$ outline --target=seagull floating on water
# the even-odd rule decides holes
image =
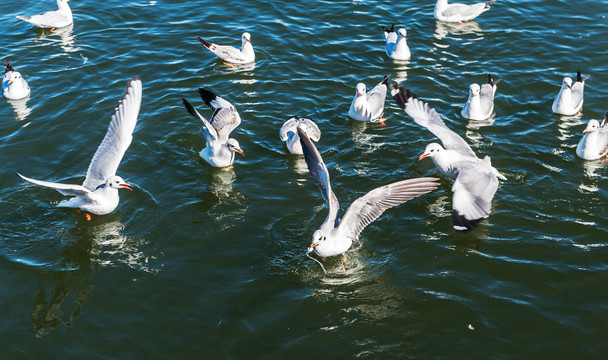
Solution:
[[[23,99],[30,95],[30,88],[26,81],[19,72],[15,71],[12,66],[10,61],[6,61],[6,67],[2,83],[2,93],[5,98],[13,100]]]
[[[88,213],[96,215],[103,215],[112,212],[119,204],[118,189],[125,189],[132,190],[132,186],[127,183],[119,176],[115,175],[125,152],[132,141],[132,134],[136,125],[141,103],[142,89],[141,81],[136,77],[129,81],[125,92],[114,113],[105,136],[94,155],[88,168],[86,177],[82,185],[68,184],[36,180],[17,173],[22,179],[38,185],[53,188],[63,195],[72,197],[61,202],[56,206],[61,207],[76,208],[86,212],[87,221],[92,219]]]
[[[303,155],[303,151],[300,142],[297,128],[301,127],[311,139],[316,142],[320,140],[321,134],[320,130],[315,122],[308,118],[301,118],[296,115],[289,118],[283,125],[280,130],[280,137],[282,141],[285,141],[288,149],[291,154]]]
[[[384,110],[385,100],[387,92],[387,84],[389,76],[385,76],[384,79],[371,90],[366,93],[366,86],[362,83],[358,83],[356,87],[356,93],[351,104],[348,115],[355,120],[367,122],[379,119],[380,126],[385,126],[382,116]]]
[[[584,134],[577,146],[576,152],[579,157],[585,160],[595,160],[602,157],[608,153],[608,112],[607,112],[604,119],[601,123],[598,121],[593,119],[589,121],[587,126],[583,132]]]
[[[581,110],[583,105],[584,89],[585,82],[591,75],[587,75],[586,77],[582,78],[580,71],[577,71],[576,82],[572,84],[572,78],[568,77],[564,77],[561,88],[554,101],[552,107],[552,112],[563,115],[571,116],[575,115],[582,116]]]
[[[326,219],[319,229],[314,232],[312,242],[307,251],[309,253],[314,252],[323,258],[343,254],[349,249],[353,241],[356,240],[365,227],[379,217],[385,210],[432,191],[438,187],[438,178],[429,177],[409,179],[400,181],[374,189],[353,202],[346,211],[343,217],[339,220],[339,201],[331,189],[329,172],[320,154],[306,133],[299,126],[297,129],[307,165],[313,179],[319,187],[325,200],[330,208]]]
[[[469,92],[469,97],[461,113],[464,118],[474,120],[486,120],[491,116],[494,108],[494,98],[497,87],[496,84],[500,82],[503,79],[492,80],[491,74],[488,74],[488,82],[480,87],[479,85],[475,83],[470,85]]]
[[[206,141],[206,147],[200,152],[200,156],[212,166],[221,168],[230,166],[234,163],[235,152],[245,155],[243,151],[240,147],[238,141],[229,137],[230,133],[241,123],[241,119],[235,107],[229,102],[206,89],[200,88],[199,93],[204,102],[214,111],[210,121],[207,121],[187,100],[182,99],[185,106],[189,113],[203,122],[204,126],[202,129],[204,137]]]
[[[471,4],[456,3],[448,4],[448,0],[438,0],[435,6],[434,15],[435,19],[448,22],[462,22],[472,20],[484,12],[490,9],[490,7],[496,0]]]
[[[394,24],[393,23],[390,29],[383,26],[384,31],[384,35],[386,40],[385,49],[387,56],[395,60],[409,60],[411,57],[411,53],[409,48],[407,44],[407,33],[405,28],[400,28],[396,33],[394,29]]]
[[[50,11],[40,15],[36,15],[29,17],[15,16],[20,19],[28,22],[40,28],[59,28],[71,25],[73,23],[73,19],[72,12],[68,4],[68,0],[57,0],[58,10],[54,11]]]
[[[491,203],[498,186],[498,179],[507,180],[491,164],[490,158],[479,159],[468,144],[459,136],[447,127],[437,112],[409,91],[400,87],[391,89],[392,95],[402,109],[420,125],[426,128],[441,140],[445,148],[437,143],[430,143],[418,160],[430,157],[441,173],[450,178],[455,179],[452,189],[453,193],[453,220],[455,229],[461,231],[470,231],[482,220],[488,217],[491,210]]]
[[[246,32],[242,34],[242,45],[240,48],[233,46],[218,45],[205,40],[198,36],[197,39],[208,49],[221,59],[229,63],[238,64],[247,64],[255,61],[255,56],[252,44],[251,43],[251,38],[250,33]]]

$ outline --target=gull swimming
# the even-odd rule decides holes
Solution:
[[[470,231],[482,220],[489,216],[491,209],[491,203],[498,186],[498,179],[507,180],[491,164],[490,158],[479,159],[468,144],[459,136],[447,127],[437,112],[409,91],[400,87],[391,89],[392,95],[402,109],[420,125],[426,128],[441,140],[444,147],[437,143],[430,143],[418,160],[430,157],[442,174],[455,180],[452,188],[453,194],[453,227],[459,231]]]
[[[384,35],[386,40],[385,49],[387,56],[395,60],[409,60],[411,57],[411,53],[409,48],[407,44],[407,33],[405,28],[400,28],[396,33],[394,29],[394,24],[393,23],[390,29],[383,26],[384,31]]]
[[[313,233],[313,240],[306,253],[314,252],[322,258],[344,254],[350,247],[353,241],[358,240],[359,235],[365,227],[379,217],[385,210],[432,191],[438,187],[438,178],[428,177],[403,180],[374,189],[353,202],[346,211],[343,217],[339,220],[339,201],[331,189],[329,172],[320,154],[306,133],[298,126],[298,131],[305,158],[310,174],[319,187],[325,200],[329,207],[328,216],[320,228]]]
[[[384,110],[385,100],[387,92],[387,84],[389,76],[385,76],[383,80],[367,93],[366,90],[366,86],[362,83],[358,83],[356,87],[356,92],[350,107],[348,115],[355,120],[367,122],[379,119],[380,126],[385,126],[382,116]]]
[[[86,212],[85,215],[88,221],[92,218],[88,213],[96,215],[104,215],[113,211],[119,205],[119,189],[125,189],[132,190],[132,186],[124,181],[116,172],[124,155],[132,140],[132,134],[136,125],[141,103],[142,89],[141,81],[137,78],[133,78],[129,82],[125,92],[114,113],[105,136],[95,153],[88,168],[86,177],[82,185],[68,184],[36,180],[17,173],[22,179],[38,185],[53,188],[63,195],[72,197],[62,201],[56,206],[61,207],[76,208]]]
[[[73,19],[72,12],[68,4],[68,0],[57,0],[58,10],[46,12],[40,15],[36,15],[29,17],[15,16],[20,19],[28,22],[40,28],[59,28],[67,26],[73,24]]]
[[[468,5],[469,4],[456,3],[448,4],[448,0],[437,0],[434,11],[434,16],[437,20],[449,22],[462,22],[472,20],[484,12],[490,9],[490,7],[496,0],[487,1]]]
[[[587,75],[586,77],[582,78],[580,71],[577,71],[576,82],[572,84],[572,78],[564,76],[561,88],[552,105],[552,112],[563,115],[571,116],[575,115],[582,116],[581,110],[583,105],[584,89],[585,82],[591,75]]]
[[[585,160],[595,160],[599,159],[608,153],[608,112],[607,112],[604,119],[601,123],[598,121],[593,119],[589,121],[587,126],[583,132],[583,136],[577,145],[576,154],[581,158]]]
[[[289,152],[292,154],[303,155],[303,151],[300,142],[297,128],[301,127],[312,141],[318,142],[321,136],[320,130],[315,122],[308,118],[301,118],[297,116],[291,116],[283,125],[280,130],[280,139],[285,142]]]
[[[22,77],[20,73],[14,70],[12,66],[10,61],[6,61],[6,67],[2,83],[2,93],[5,98],[13,100],[17,100],[25,98],[30,95],[30,88],[26,80]]]
[[[246,32],[242,34],[242,45],[240,48],[233,46],[218,45],[205,40],[198,36],[197,39],[208,49],[221,59],[229,63],[240,64],[247,64],[255,61],[255,56],[251,40],[250,33]]]
[[[494,98],[497,87],[496,84],[500,82],[503,79],[492,80],[491,74],[488,74],[488,81],[480,87],[479,85],[475,83],[470,85],[469,90],[469,97],[463,108],[461,114],[464,118],[474,120],[486,120],[491,116],[494,108]]]
[[[230,166],[234,163],[235,152],[245,155],[237,140],[229,137],[230,133],[241,123],[241,119],[235,107],[229,102],[206,89],[200,88],[199,93],[203,101],[214,111],[210,121],[207,121],[187,100],[182,99],[185,106],[188,112],[195,117],[200,119],[204,125],[202,129],[206,144],[205,148],[200,152],[200,156],[212,166],[221,168]]]

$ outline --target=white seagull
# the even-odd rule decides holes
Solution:
[[[391,93],[401,108],[420,125],[426,128],[441,140],[445,148],[435,142],[428,145],[419,160],[430,157],[442,174],[455,180],[452,188],[453,194],[453,220],[455,229],[461,231],[470,231],[482,220],[488,217],[491,210],[491,203],[498,186],[498,179],[507,180],[491,164],[490,158],[479,159],[468,144],[459,136],[447,127],[437,112],[427,104],[417,98],[408,90],[399,87],[392,89]]]
[[[554,101],[552,107],[552,111],[558,114],[570,116],[575,115],[582,116],[581,110],[583,105],[584,89],[585,81],[591,76],[587,74],[586,78],[582,78],[580,71],[577,71],[576,83],[572,84],[572,78],[568,77],[564,77],[561,88]]]
[[[381,215],[384,211],[421,195],[431,192],[437,188],[439,179],[431,177],[409,179],[400,181],[374,189],[353,202],[346,211],[343,217],[339,220],[339,201],[331,189],[329,173],[318,150],[302,129],[297,127],[305,158],[310,174],[319,187],[325,200],[330,208],[326,219],[319,229],[314,232],[312,242],[307,251],[309,253],[314,252],[323,258],[343,254],[349,249],[353,241],[357,239],[362,230]]]
[[[282,126],[280,130],[280,137],[282,141],[285,141],[289,152],[292,154],[302,155],[303,151],[299,139],[297,128],[300,127],[305,130],[306,134],[315,142],[319,141],[321,134],[320,130],[315,122],[308,118],[301,118],[297,116],[291,116]]]
[[[385,47],[386,54],[391,58],[395,60],[409,60],[411,57],[411,53],[409,48],[407,44],[407,33],[405,28],[400,28],[396,33],[394,29],[394,24],[389,28],[383,27],[386,42]]]
[[[34,25],[40,28],[59,28],[67,26],[73,24],[73,19],[72,12],[68,4],[68,0],[57,0],[58,10],[54,11],[50,11],[40,15],[35,15],[30,17],[16,16],[18,18],[25,21],[29,22]]]
[[[132,186],[128,184],[119,176],[115,175],[125,152],[132,141],[132,134],[136,125],[141,103],[142,89],[141,81],[137,78],[133,78],[129,83],[121,100],[113,115],[106,134],[94,155],[88,168],[86,177],[82,185],[67,184],[36,180],[24,176],[18,173],[21,178],[37,185],[53,188],[65,196],[73,196],[70,198],[62,201],[56,206],[61,207],[76,208],[86,212],[87,221],[92,219],[88,213],[96,215],[103,215],[111,212],[119,205],[119,198],[118,189],[127,189],[132,190]]]
[[[366,86],[362,83],[358,83],[356,87],[356,93],[351,104],[348,115],[355,120],[367,122],[379,119],[380,126],[385,126],[382,116],[384,110],[385,100],[387,92],[387,82],[389,76],[385,76],[383,80],[367,93],[366,90]]]
[[[474,120],[486,120],[491,116],[494,108],[494,98],[497,87],[496,84],[500,82],[503,79],[492,80],[491,74],[488,74],[488,82],[480,87],[479,85],[475,83],[470,85],[469,92],[469,97],[463,108],[461,114],[464,118]]]
[[[494,0],[467,5],[468,4],[456,3],[448,4],[448,0],[438,0],[435,6],[434,15],[435,19],[448,22],[462,22],[472,20],[484,12],[490,9],[490,6],[497,0]]]
[[[208,90],[200,88],[199,93],[204,102],[214,111],[210,121],[207,121],[187,100],[182,99],[185,106],[189,113],[203,122],[204,126],[202,129],[204,137],[206,141],[206,147],[200,152],[200,156],[212,166],[221,168],[230,166],[234,163],[235,152],[245,155],[243,151],[240,147],[238,141],[229,137],[230,133],[241,123],[241,119],[236,109],[232,104]]]
[[[608,153],[608,112],[607,112],[604,119],[601,123],[598,121],[593,119],[589,121],[587,127],[583,132],[584,134],[577,146],[576,152],[579,157],[585,160],[595,160],[602,157]]]
[[[11,65],[10,61],[6,61],[6,67],[2,83],[2,93],[5,98],[13,100],[23,99],[30,95],[30,88],[26,81],[19,72],[15,71]]]
[[[251,40],[250,33],[246,32],[242,34],[242,45],[240,48],[233,46],[218,45],[205,40],[198,36],[197,39],[208,49],[221,59],[229,63],[238,64],[247,64],[255,61],[255,56]]]

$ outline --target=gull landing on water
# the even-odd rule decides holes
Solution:
[[[369,122],[377,119],[382,127],[386,126],[382,118],[387,91],[387,84],[389,76],[385,76],[383,80],[367,93],[366,90],[366,86],[362,83],[358,83],[356,87],[356,93],[351,104],[348,115],[355,120],[360,121]]]
[[[448,4],[448,0],[438,0],[435,6],[434,15],[435,19],[448,22],[462,22],[472,20],[484,12],[490,9],[490,7],[496,0],[487,1],[468,5],[469,4],[456,3]]]
[[[199,93],[204,102],[214,111],[210,121],[207,121],[187,100],[182,99],[187,111],[193,116],[201,120],[205,126],[202,129],[206,144],[205,148],[200,152],[200,156],[212,166],[221,168],[230,166],[234,163],[235,152],[245,155],[243,151],[240,147],[238,141],[229,137],[230,133],[241,123],[241,118],[236,109],[232,104],[208,90],[200,88]]]
[[[4,97],[8,99],[15,100],[23,99],[30,95],[30,87],[20,73],[14,70],[12,66],[10,61],[6,61],[6,67],[2,83],[2,93]]]
[[[589,121],[587,126],[583,132],[584,134],[577,146],[576,152],[579,157],[585,160],[597,160],[604,156],[608,153],[608,112],[607,112],[604,119],[601,123],[598,121],[593,119]]]
[[[471,84],[469,90],[469,97],[463,108],[461,114],[464,118],[474,120],[486,120],[491,116],[494,108],[494,98],[497,87],[496,84],[500,82],[503,79],[492,80],[491,74],[488,74],[488,82],[480,87],[478,84]]]
[[[584,95],[584,88],[585,82],[590,76],[582,77],[580,71],[577,71],[576,82],[572,84],[572,78],[564,76],[561,88],[554,101],[552,107],[552,111],[555,113],[568,116],[572,116],[576,115],[581,116],[583,115],[581,111],[583,105]]]
[[[126,90],[115,111],[105,136],[94,155],[88,168],[86,177],[82,185],[57,183],[32,179],[17,173],[21,178],[37,185],[53,188],[65,196],[72,196],[71,198],[62,201],[56,206],[61,207],[75,208],[96,215],[103,215],[112,212],[119,204],[118,189],[125,189],[132,190],[132,186],[128,184],[119,176],[115,175],[124,154],[132,140],[132,134],[136,125],[141,102],[142,86],[140,79],[134,78],[129,83]],[[86,214],[87,220],[91,220],[90,214]]]
[[[71,25],[73,23],[73,19],[72,12],[68,4],[68,0],[57,0],[58,10],[54,11],[50,11],[40,15],[36,15],[29,17],[15,16],[20,19],[28,22],[40,28],[59,28]]]
[[[302,155],[303,153],[297,128],[301,127],[310,138],[312,141],[318,142],[321,136],[320,130],[315,122],[308,118],[301,118],[296,115],[289,118],[283,125],[280,130],[280,136],[281,140],[286,142],[288,150],[291,154]]]
[[[320,154],[306,133],[299,126],[297,129],[305,158],[310,174],[321,190],[323,196],[329,207],[329,212],[326,219],[319,229],[314,232],[312,242],[306,253],[314,252],[323,258],[343,254],[349,249],[353,241],[356,240],[365,227],[379,217],[385,210],[437,189],[439,178],[417,178],[400,181],[374,189],[352,203],[347,210],[343,217],[339,220],[339,201],[331,189],[329,173]]]
[[[255,61],[255,56],[251,40],[250,33],[246,32],[242,34],[242,46],[240,47],[218,45],[205,40],[198,36],[197,39],[208,49],[221,59],[228,63],[239,64],[247,64]]]
[[[453,193],[453,227],[459,231],[470,231],[482,220],[489,216],[491,209],[491,203],[498,186],[498,179],[507,180],[491,164],[490,158],[479,159],[467,143],[459,136],[447,127],[437,112],[410,92],[402,87],[392,87],[391,93],[401,108],[419,124],[427,129],[441,140],[444,147],[434,142],[428,145],[419,160],[430,157],[441,173],[450,178],[455,179],[452,189]]]

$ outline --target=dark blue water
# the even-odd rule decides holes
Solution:
[[[574,151],[588,119],[601,119],[606,111],[608,4],[596,1],[497,1],[488,12],[466,25],[437,23],[432,16],[434,1],[187,2],[146,1],[112,2],[70,1],[76,24],[67,33],[45,33],[13,17],[55,9],[53,1],[1,3],[2,54],[29,82],[33,95],[23,104],[2,100],[0,134],[0,262],[2,317],[0,329],[1,358],[280,358],[442,358],[475,359],[604,358],[607,328],[608,232],[606,213],[608,164],[602,161],[585,162]],[[404,178],[438,174],[431,161],[416,160],[434,136],[417,125],[388,97],[385,112],[387,127],[352,122],[346,115],[358,81],[373,87],[385,74],[414,91],[445,117],[446,123],[506,176],[494,198],[492,215],[470,234],[454,232],[451,219],[451,182],[443,178],[439,190],[390,210],[364,230],[341,271],[339,258],[324,261],[328,274],[304,255],[313,232],[325,220],[327,209],[301,158],[287,154],[277,132],[289,115],[308,116],[317,122],[323,134],[318,145],[343,208],[372,188]],[[13,172],[45,180],[82,183],[91,157],[102,138],[128,78],[139,75],[145,88],[138,125],[118,173],[137,189],[123,193],[116,212],[89,222],[73,211],[54,207],[63,197],[55,191],[23,183]],[[230,170],[213,169],[197,155],[204,145],[200,124],[183,109],[181,98],[189,99],[207,118],[212,114],[197,96],[198,86],[211,89],[236,105],[244,121],[233,134],[246,152]],[[471,82],[482,83],[489,72],[499,79],[493,122],[468,122],[459,116]],[[564,75],[574,76],[577,70],[589,75],[582,118],[563,118],[551,113],[551,104]],[[250,31],[256,52],[256,66],[232,68],[217,60],[196,41],[197,35],[218,43],[238,45],[243,31]],[[381,25],[406,26],[412,58],[407,64],[386,61]]]

